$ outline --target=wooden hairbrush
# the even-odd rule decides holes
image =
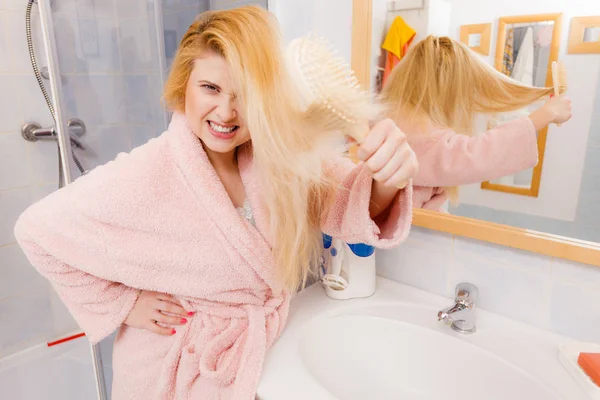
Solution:
[[[566,92],[568,88],[567,79],[567,74],[566,69],[564,65],[561,61],[552,61],[552,76],[554,91],[554,95],[557,96],[562,94]],[[557,126],[561,126],[561,124],[557,124]]]
[[[375,105],[370,94],[361,89],[355,74],[343,59],[337,56],[330,46],[323,39],[314,35],[310,35],[293,40],[288,46],[287,51],[291,73],[300,85],[304,102],[304,110],[309,117],[313,115],[320,119],[319,126],[326,130],[338,131],[351,138],[358,143],[362,142],[369,131],[369,121],[375,120],[379,114],[379,107]]]
[[[380,106],[375,103],[369,93],[361,89],[354,72],[342,58],[337,56],[333,50],[323,39],[313,35],[296,39],[290,43],[287,50],[291,73],[295,77],[302,88],[302,95],[304,102],[305,114],[315,122],[320,129],[340,132],[353,139],[357,143],[349,146],[348,153],[350,157],[355,163],[359,162],[356,153],[359,144],[364,140],[370,129],[369,122],[376,120],[382,115]],[[403,182],[397,188],[404,189],[409,182]]]

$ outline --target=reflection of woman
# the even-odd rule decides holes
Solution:
[[[33,265],[49,279],[93,344],[120,327],[114,346],[113,367],[113,399],[253,399],[266,352],[284,328],[291,292],[299,286],[320,249],[321,231],[348,242],[363,242],[379,247],[391,247],[405,239],[411,220],[411,190],[397,188],[414,174],[417,161],[398,128],[389,120],[375,125],[359,150],[366,163],[357,166],[341,156],[324,170],[336,185],[323,191],[302,176],[308,167],[297,150],[311,134],[298,128],[290,108],[292,80],[287,76],[280,47],[278,30],[271,16],[261,8],[250,7],[203,14],[187,31],[175,56],[164,96],[174,113],[169,129],[159,137],[101,167],[30,207],[20,218],[15,229],[17,239]]]
[[[417,155],[419,162],[419,174],[414,180],[414,207],[439,209],[448,197],[456,198],[456,186],[491,180],[536,166],[538,153],[536,132],[552,123],[562,123],[571,118],[570,100],[563,96],[549,99],[543,106],[527,116],[498,126],[480,135],[471,137],[475,114],[491,114],[517,110],[553,93],[552,88],[536,88],[523,85],[503,75],[484,62],[468,48],[451,38],[430,36],[414,46],[394,70],[381,93],[381,101],[389,107],[389,115],[407,135],[409,143]]]

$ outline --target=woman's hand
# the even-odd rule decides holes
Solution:
[[[418,162],[415,154],[408,144],[405,136],[391,119],[386,119],[375,124],[357,150],[357,155],[373,173],[373,183],[369,210],[370,216],[373,220],[387,209],[398,192],[398,190],[406,187],[411,179],[418,173]]]
[[[563,95],[553,97],[549,100],[539,109],[528,115],[534,124],[536,131],[538,131],[549,125],[551,122],[559,125],[569,120],[572,115],[571,102],[569,98]]]
[[[375,124],[359,147],[357,153],[358,158],[365,162],[366,166],[373,172],[373,179],[377,182],[386,187],[398,189],[404,188],[408,183],[409,179],[413,178],[418,172],[418,162],[415,154],[408,144],[405,136],[391,119],[386,119]]]
[[[182,325],[187,323],[187,317],[193,316],[193,313],[188,313],[181,307],[180,303],[171,296],[163,293],[147,291],[141,291],[135,304],[124,324],[134,328],[143,329],[162,335],[172,335],[176,333],[175,329],[171,327],[166,327],[156,324],[158,323],[171,326],[176,325]]]

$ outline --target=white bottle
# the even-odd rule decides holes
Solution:
[[[322,266],[322,273],[326,270],[321,279],[328,296],[335,299],[346,299],[368,297],[375,293],[376,286],[375,247],[364,244],[347,244],[338,239],[324,236],[324,243],[325,251],[323,261],[326,267]]]

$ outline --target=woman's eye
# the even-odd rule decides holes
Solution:
[[[218,89],[216,86],[208,84],[204,84],[200,86],[207,92],[212,93],[218,93]]]

